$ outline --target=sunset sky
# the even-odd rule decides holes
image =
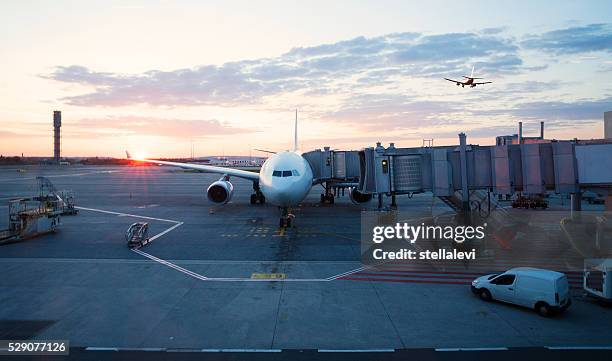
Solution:
[[[541,120],[546,122],[547,138],[602,138],[603,111],[612,110],[612,3],[608,1],[324,1],[99,1],[1,1],[0,6],[0,154],[36,156],[52,154],[52,110],[63,111],[63,156],[123,156],[125,148],[156,157],[188,156],[193,142],[196,155],[247,155],[252,147],[279,150],[290,148],[295,108],[299,109],[301,149],[308,150],[328,145],[341,149],[359,149],[381,141],[402,146],[421,145],[423,138],[434,138],[436,145],[457,143],[457,132],[466,132],[469,143],[492,144],[496,135],[516,133],[516,122],[523,120],[527,135],[536,134]],[[495,83],[471,89],[459,88],[442,77],[458,78],[469,73],[473,64],[477,74]]]

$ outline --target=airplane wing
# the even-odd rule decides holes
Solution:
[[[450,81],[456,83],[462,83],[463,81],[448,79],[450,78],[444,78],[445,80]]]
[[[255,150],[261,152],[273,154],[275,154],[279,152],[267,150],[262,149],[258,149],[254,148],[253,150]]]
[[[486,82],[481,82],[473,83],[473,85],[479,85],[492,83],[492,81],[488,81]]]
[[[224,174],[230,176],[242,178],[252,180],[259,180],[259,173],[225,167],[212,166],[208,165],[174,162],[149,159],[136,159],[132,158],[128,152],[126,152],[128,159],[149,163],[164,165],[173,166],[185,169],[191,169],[198,170],[204,172],[211,173]]]

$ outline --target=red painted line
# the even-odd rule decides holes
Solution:
[[[443,259],[435,260],[423,260],[415,259],[413,260],[399,260],[384,262],[387,264],[406,264],[410,263],[415,264],[429,264],[433,261],[441,264],[458,265],[470,264],[473,265],[500,265],[498,266],[517,265],[543,264],[552,265],[560,265],[565,266],[567,262],[544,260],[540,260],[502,259],[493,260],[487,259],[479,259],[466,261],[464,260],[447,260]],[[569,262],[581,267],[583,266],[583,261],[578,261],[568,260]]]
[[[419,271],[423,269],[422,267],[418,268],[415,268],[415,265],[404,265],[398,264],[394,266],[384,266],[386,265],[376,267],[373,269],[385,269],[388,267],[404,267],[408,270],[414,269]],[[471,274],[483,274],[481,275],[492,273],[498,273],[507,271],[509,269],[492,269],[485,271],[477,270],[481,272],[465,272]],[[557,271],[563,273],[564,273],[571,277],[575,277],[579,276],[582,277],[583,273],[582,271]],[[449,267],[465,269],[465,267],[457,265],[440,265],[443,267]],[[397,271],[401,272],[404,270],[397,269]],[[426,265],[430,267],[434,267],[430,264]],[[481,268],[486,266],[478,266]],[[444,273],[450,273],[450,271]],[[423,264],[424,266],[427,264]],[[475,265],[471,265],[472,267]]]
[[[431,281],[425,280],[403,279],[397,279],[375,278],[370,278],[348,277],[343,277],[338,280],[362,281],[384,282],[401,283],[408,283],[431,284],[437,284],[460,285],[469,285],[471,282],[463,282],[441,281],[437,281],[433,280]],[[571,289],[581,289],[581,287],[574,287],[570,286]]]
[[[484,273],[478,272],[466,272],[444,271],[434,271],[436,270],[429,271],[419,270],[397,269],[386,269],[382,270],[378,269],[372,269],[370,270],[375,270],[381,272],[391,272],[408,273],[431,274],[446,274],[469,275],[483,275],[490,274],[485,272]]]
[[[395,279],[373,278],[363,278],[349,277],[339,278],[343,280],[366,281],[389,282],[412,283],[417,283],[440,284],[444,284],[465,285],[470,284],[470,282],[461,282],[439,281],[413,280]]]
[[[433,276],[425,275],[417,275],[411,276],[408,274],[399,274],[387,273],[383,274],[375,273],[362,273],[360,272],[353,275],[360,276],[373,276],[390,277],[394,277],[417,278],[431,278],[438,279],[436,278],[445,279],[465,279],[472,280],[475,278],[472,276],[454,276],[432,275]]]
[[[365,276],[388,277],[394,277],[417,278],[450,279],[464,279],[473,280],[475,276],[464,275],[466,276],[456,276],[448,275],[448,276],[443,273],[436,274],[431,272],[427,273],[420,273],[416,275],[411,275],[412,272],[400,273],[402,274],[394,273],[382,273],[362,272],[358,272],[353,275],[360,276]],[[574,280],[568,280],[568,284],[582,284],[582,281]]]

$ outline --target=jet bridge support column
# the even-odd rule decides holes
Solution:
[[[467,165],[466,142],[466,135],[462,131],[459,135],[460,145],[460,162],[462,199],[462,210],[467,213],[470,209],[469,204],[468,177],[467,176]]]
[[[572,212],[577,211],[581,211],[582,194],[578,192],[577,193],[573,193],[570,195],[571,209]]]

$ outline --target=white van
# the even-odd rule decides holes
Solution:
[[[549,270],[522,267],[511,269],[501,274],[492,274],[480,277],[473,281],[471,287],[472,291],[485,301],[496,300],[531,308],[543,316],[548,316],[555,312],[565,311],[571,304],[568,281],[565,274]]]

